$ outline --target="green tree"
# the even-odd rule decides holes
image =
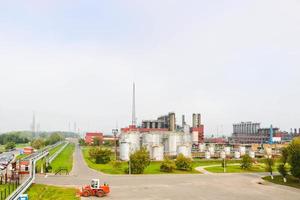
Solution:
[[[105,148],[99,147],[94,147],[90,149],[89,150],[89,155],[91,159],[94,159],[96,164],[105,164],[109,163],[111,159],[110,158],[112,153],[111,150]]]
[[[100,146],[100,139],[98,137],[94,137],[96,138],[93,138],[93,145],[96,146]]]
[[[246,154],[242,157],[241,166],[240,164],[241,169],[246,170],[248,170],[252,168],[253,163],[253,159],[247,154]]]
[[[300,137],[295,137],[289,146],[288,149],[289,155],[288,162],[290,165],[291,166],[290,171],[292,175],[300,180]]]
[[[79,140],[79,145],[82,146],[86,146],[85,140],[81,138]]]
[[[281,175],[283,178],[284,182],[286,182],[286,177],[288,174],[288,172],[284,164],[280,164],[277,169],[278,169],[278,171]]]
[[[163,162],[162,162],[160,167],[160,171],[165,172],[171,173],[172,172],[176,169],[176,166],[174,161],[166,157],[165,158]]]
[[[183,154],[179,154],[176,159],[175,164],[176,164],[176,168],[179,170],[190,171],[192,170],[192,159],[184,156]]]
[[[36,149],[40,149],[45,146],[44,140],[40,138],[36,139],[35,139],[31,142],[31,146]]]
[[[130,155],[130,161],[129,163],[132,175],[133,174],[142,174],[147,166],[149,166],[150,162],[150,157],[149,153],[146,148],[145,149],[144,147]]]
[[[281,149],[281,155],[282,153],[281,160],[281,161],[283,164],[284,166],[286,164],[288,160],[289,152],[288,148],[285,147]]]
[[[7,144],[6,142],[5,149],[6,150],[10,150],[15,148],[16,146],[14,142],[8,142]]]
[[[265,168],[266,172],[269,172],[272,179],[273,179],[273,173],[274,159],[273,157],[268,157],[265,161]]]

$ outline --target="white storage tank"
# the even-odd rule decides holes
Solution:
[[[210,152],[209,151],[205,151],[205,159],[210,159],[211,157]]]
[[[129,160],[129,156],[130,148],[129,143],[123,142],[121,142],[120,145],[120,160],[124,161],[128,161]]]
[[[199,150],[200,152],[204,152],[206,149],[206,148],[205,144],[199,144]]]
[[[160,137],[161,139],[161,135],[157,133],[156,133],[154,134],[153,135],[153,145],[160,145],[161,144]]]
[[[249,155],[251,158],[255,158],[255,152],[254,151],[250,151],[249,154]]]
[[[211,156],[214,156],[215,152],[215,148],[212,146],[210,147],[209,147],[208,151],[209,151]]]
[[[229,147],[225,147],[224,149],[226,156],[230,156],[231,154],[231,148]]]
[[[186,157],[190,157],[190,151],[189,153],[190,150],[188,146],[184,145],[180,145],[179,147],[178,145],[178,151],[177,152],[178,154],[176,155],[181,154],[182,154]]]
[[[226,154],[225,151],[221,151],[220,153],[220,157],[221,159],[225,159],[226,158]]]
[[[243,156],[245,155],[246,151],[246,147],[242,146],[240,146],[239,149],[240,155]]]
[[[156,161],[160,161],[164,160],[164,151],[163,146],[159,145],[160,146],[153,146],[152,153],[152,159]]]
[[[234,158],[239,159],[240,157],[240,152],[239,151],[235,151],[234,156]]]
[[[129,136],[129,141],[131,149],[131,153],[136,151],[140,149],[140,134],[138,133],[132,133],[128,134]]]
[[[144,133],[143,135],[143,139],[142,142],[143,140],[143,145],[153,145],[153,134],[149,133]]]
[[[192,142],[191,135],[188,133],[184,133],[183,136],[183,144],[186,145],[193,143]]]
[[[177,135],[175,133],[171,133],[169,134],[168,143],[168,147],[169,145],[168,151],[169,155],[173,156],[177,155]]]

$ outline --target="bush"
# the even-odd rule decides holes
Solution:
[[[273,170],[274,162],[274,158],[270,157],[268,157],[265,161],[266,168],[265,166],[265,168],[266,172],[270,172],[270,174],[273,180]]]
[[[91,159],[94,159],[96,164],[105,164],[109,163],[111,159],[110,158],[111,154],[112,154],[110,150],[108,149],[103,148],[99,147],[94,147],[90,149],[89,150],[89,155]]]
[[[252,168],[253,161],[251,157],[247,154],[242,157],[241,166],[240,164],[241,169],[246,170],[248,170]]]
[[[288,155],[289,153],[288,159],[288,163],[289,163],[291,167],[290,171],[291,173],[294,177],[299,179],[300,182],[300,137],[295,137],[289,146],[288,149]]]
[[[176,164],[176,168],[179,170],[190,171],[192,170],[192,162],[191,158],[188,158],[183,155],[184,154],[179,154],[176,159],[175,164]]]
[[[176,168],[175,162],[174,161],[167,158],[166,157],[162,163],[161,162],[160,171],[162,172],[166,172],[170,173],[174,171]]]
[[[8,142],[7,144],[6,142],[5,149],[6,150],[10,150],[15,148],[16,146],[14,142]]]
[[[122,165],[122,162],[120,161],[111,161],[111,166],[112,164],[113,168],[118,169],[120,169]]]
[[[287,178],[286,177],[288,174],[287,170],[284,164],[280,164],[277,169],[278,169],[278,171],[281,175],[283,178]]]
[[[36,139],[31,142],[31,146],[35,149],[39,149],[45,146],[45,144],[43,140],[44,139],[39,138],[37,139]]]
[[[130,155],[131,173],[134,174],[141,174],[143,173],[145,168],[150,165],[150,157],[149,152],[145,149],[147,148],[141,148],[141,149]]]

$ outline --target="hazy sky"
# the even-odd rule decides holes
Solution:
[[[0,0],[0,132],[11,130],[28,130],[32,119],[32,112],[35,111],[37,120],[43,130],[68,130],[68,122],[75,123],[83,130],[108,132],[118,124],[120,128],[127,126],[131,120],[131,107],[132,83],[136,82],[136,107],[138,120],[151,119],[171,111],[176,112],[179,124],[181,114],[185,114],[190,123],[192,112],[202,112],[206,135],[216,134],[218,128],[228,135],[232,132],[232,123],[243,121],[258,121],[264,126],[272,124],[284,130],[300,127],[300,2],[287,0],[211,1],[164,0],[136,1],[47,0],[7,1]]]

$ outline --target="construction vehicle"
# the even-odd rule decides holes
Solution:
[[[98,179],[92,179],[91,184],[92,185],[89,185],[82,187],[80,191],[79,190],[79,195],[85,197],[93,196],[102,197],[107,195],[110,191],[109,185],[105,183],[104,184],[100,186],[100,180]]]

